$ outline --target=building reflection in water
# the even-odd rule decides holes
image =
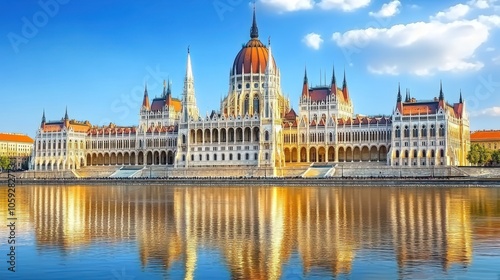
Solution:
[[[55,246],[64,250],[103,240],[114,243],[136,240],[142,267],[159,266],[168,271],[176,264],[184,268],[185,279],[193,279],[201,249],[219,251],[232,278],[261,279],[276,279],[283,276],[282,268],[290,261],[292,254],[298,254],[302,264],[302,273],[307,274],[317,270],[323,275],[349,274],[361,250],[373,250],[383,258],[389,258],[395,261],[400,272],[431,262],[445,270],[453,265],[468,266],[472,260],[472,234],[471,213],[477,212],[498,214],[500,207],[497,203],[485,203],[491,189],[470,189],[353,188],[283,188],[271,187],[205,188],[189,187],[177,188],[156,186],[92,187],[57,187],[38,186],[21,190],[30,198],[29,214],[38,246]]]

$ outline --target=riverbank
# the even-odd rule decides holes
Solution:
[[[328,187],[333,186],[378,186],[401,187],[429,187],[438,186],[461,187],[500,187],[500,178],[482,178],[460,177],[442,177],[438,178],[426,177],[401,178],[399,177],[379,178],[375,177],[371,178],[367,177],[358,178],[354,177],[334,178],[302,178],[298,177],[282,178],[267,178],[261,177],[239,178],[229,178],[225,177],[215,178],[199,177],[201,178],[77,178],[55,179],[16,179],[16,185],[155,185],[178,186],[273,186],[293,187],[322,186]]]

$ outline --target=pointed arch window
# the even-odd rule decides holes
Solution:
[[[259,97],[256,95],[253,100],[253,107],[254,113],[259,114],[260,112],[260,104]]]
[[[247,95],[246,94],[244,102],[244,106],[243,115],[248,114],[250,114],[249,109],[249,96]]]

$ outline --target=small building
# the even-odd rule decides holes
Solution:
[[[471,144],[479,144],[482,146],[492,150],[496,150],[500,149],[500,130],[482,130],[478,131],[475,131],[470,134]]]
[[[0,156],[6,156],[10,158],[13,169],[27,169],[30,156],[32,152],[34,140],[30,137],[24,134],[6,133],[0,133]]]

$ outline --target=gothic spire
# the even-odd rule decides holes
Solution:
[[[309,91],[308,84],[307,70],[305,68],[304,77],[302,93],[302,96],[308,96]]]
[[[344,97],[344,99],[347,103],[349,99],[348,87],[347,89],[346,74],[345,69],[344,67],[344,71],[343,86],[342,90]]]
[[[67,106],[66,107],[65,113],[64,120],[68,120],[69,119],[68,115]]]
[[[167,96],[171,96],[171,82],[169,78],[167,85],[167,94],[166,92]]]
[[[164,80],[163,83],[163,91],[162,96],[164,99],[167,95],[167,87],[166,80]]]
[[[459,103],[463,103],[463,101],[461,89],[460,88],[460,92]]]
[[[398,103],[402,102],[402,98],[400,88],[400,83],[398,83],[398,88],[397,101]]]
[[[142,108],[148,110],[149,112],[150,108],[149,97],[148,98],[147,84],[145,83],[144,97],[143,98]]]
[[[250,36],[252,39],[257,38],[259,37],[257,24],[256,19],[255,4],[254,2],[253,9],[253,21],[250,33]]]
[[[46,122],[45,111],[43,108],[42,122],[43,123],[45,123]]]
[[[336,82],[335,71],[334,67],[333,65],[332,78],[332,82],[331,82],[333,86],[335,84],[336,86]]]
[[[193,76],[191,63],[190,52],[190,48],[188,45],[187,54],[187,62],[186,71],[186,75],[185,79],[188,81],[193,81]]]
[[[444,100],[444,94],[442,88],[442,81],[440,81],[440,89],[439,100]]]

